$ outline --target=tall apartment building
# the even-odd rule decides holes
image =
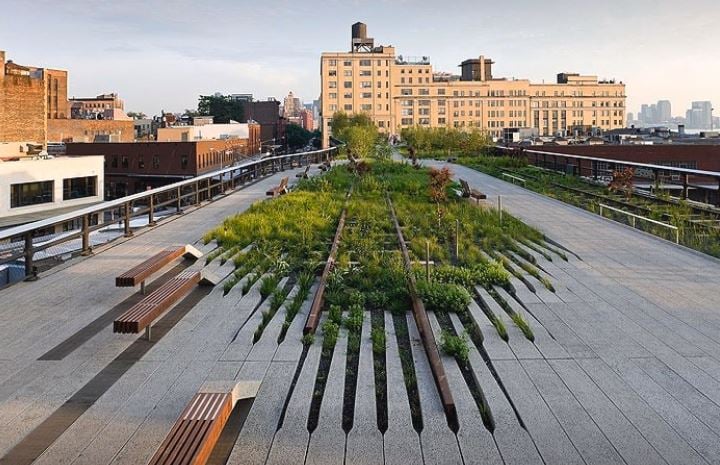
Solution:
[[[393,46],[375,46],[373,38],[368,38],[363,22],[352,25],[351,48],[349,52],[324,52],[321,56],[321,116],[324,146],[328,145],[332,116],[337,110],[349,113],[367,113],[383,133],[398,134],[403,128],[417,125],[432,127],[479,128],[487,131],[492,137],[500,138],[506,128],[535,128],[543,136],[585,134],[625,127],[625,85],[621,82],[598,80],[597,76],[586,76],[573,73],[559,73],[555,84],[535,84],[526,79],[495,78],[492,72],[493,61],[483,56],[462,62],[460,77],[434,71],[428,57],[412,58],[396,54]]]

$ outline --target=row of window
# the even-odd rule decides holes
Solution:
[[[54,180],[14,184],[10,185],[11,197],[11,208],[15,208],[54,202]],[[71,200],[81,198],[92,197],[97,195],[97,176],[70,178],[63,180],[63,200]]]
[[[359,60],[359,65],[364,67],[372,65],[372,60],[368,59]],[[390,60],[383,60],[377,59],[377,66],[382,66],[384,61],[385,66],[390,66]],[[328,59],[328,66],[336,67],[339,61],[335,59]],[[342,64],[347,67],[353,64],[351,60],[344,60]]]
[[[130,169],[130,161],[128,156],[113,156],[109,165],[113,168],[117,168],[120,167],[124,169]],[[136,169],[146,169],[145,157],[141,154],[137,159]],[[156,155],[151,158],[152,168],[155,169],[160,169],[160,157]],[[188,155],[181,155],[180,160],[180,165],[182,169],[186,169],[188,166]]]

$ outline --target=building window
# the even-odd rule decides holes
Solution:
[[[337,99],[337,93],[329,93],[329,98],[332,99]]]
[[[330,67],[331,66],[336,66],[337,64],[337,60],[333,59],[332,59],[328,61]]]
[[[409,96],[412,95],[412,89],[406,88],[405,89],[401,89],[401,95],[405,96]]]
[[[371,111],[372,109],[372,105],[370,104],[362,104],[361,107],[361,111]]]
[[[419,89],[419,95],[430,95],[429,89],[424,88],[420,88],[422,89]]]
[[[143,156],[139,156],[138,159],[138,169],[144,169],[145,167],[144,157]]]
[[[352,62],[351,61],[347,61],[347,60],[343,62],[343,65],[346,66],[352,66]]]
[[[348,92],[344,93],[344,98],[347,99],[352,99],[352,92]]]
[[[401,120],[401,124],[407,126],[409,126],[413,124],[413,122],[412,118],[402,118]]]
[[[370,81],[361,81],[361,88],[372,88],[372,82]]]
[[[186,155],[182,155],[181,158],[181,167],[182,169],[186,169],[188,166],[188,156]]]
[[[346,77],[351,77],[352,75],[352,70],[344,70],[343,75]]]
[[[368,98],[372,98],[372,93],[370,92],[365,92],[361,95],[364,99]]]
[[[63,200],[67,200],[97,196],[97,176],[87,177],[69,178],[63,180]]]
[[[124,156],[122,157],[121,158],[121,167],[126,169],[129,168],[129,162],[128,157]]]
[[[360,60],[360,66],[371,66],[371,60]]]
[[[153,168],[156,169],[160,168],[160,160],[159,156],[153,156]]]
[[[369,70],[361,70],[360,72],[360,76],[371,76],[371,71]]]
[[[352,105],[350,104],[345,104],[344,106],[344,110],[347,111],[352,111]]]
[[[45,181],[17,184],[11,184],[11,208],[23,207],[26,206],[47,203],[52,203],[54,200],[53,192],[54,188],[54,181]]]
[[[117,168],[118,166],[118,157],[116,156],[114,156],[111,162],[111,167],[113,168]]]
[[[344,81],[344,88],[348,89],[351,88],[352,88],[352,81]]]
[[[328,87],[332,89],[337,88],[337,81],[329,81],[328,86]]]

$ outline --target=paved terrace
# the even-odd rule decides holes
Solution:
[[[453,167],[454,172],[488,194],[490,203],[502,194],[505,208],[577,254],[565,261],[538,259],[558,291],[546,292],[536,280],[537,294],[514,281],[537,339],[533,345],[508,323],[509,343],[502,341],[477,308],[471,308],[481,327],[495,376],[474,348],[469,359],[496,423],[492,432],[485,426],[457,364],[445,357],[446,372],[459,410],[460,429],[456,434],[448,427],[411,317],[408,322],[423,419],[422,431],[413,429],[392,318],[386,314],[388,403],[388,428],[383,434],[377,427],[368,319],[363,329],[354,423],[349,433],[341,429],[346,338],[342,331],[334,353],[317,428],[311,434],[307,429],[310,401],[320,358],[319,342],[311,346],[283,412],[302,350],[300,339],[308,301],[280,346],[276,343],[285,311],[279,310],[256,345],[251,340],[263,308],[257,286],[243,297],[238,285],[225,297],[220,286],[195,290],[155,325],[154,342],[112,333],[112,318],[139,298],[131,289],[115,288],[113,277],[168,245],[194,242],[226,216],[244,210],[285,174],[279,174],[114,245],[90,258],[53,271],[33,283],[21,283],[0,292],[0,464],[144,464],[148,461],[194,393],[207,380],[262,380],[260,391],[238,436],[225,441],[226,454],[215,454],[214,463],[245,464],[447,464],[701,464],[720,463],[720,312],[718,308],[719,262],[463,167]],[[216,260],[207,267],[222,275],[233,271]],[[177,266],[167,269],[151,287],[179,270]]]

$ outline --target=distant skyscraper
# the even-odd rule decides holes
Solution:
[[[299,117],[300,113],[303,108],[302,104],[299,98],[295,97],[291,90],[288,95],[284,100],[284,115],[286,118],[291,117]]]
[[[667,100],[661,100],[657,102],[656,123],[666,123],[670,121],[672,117],[671,110],[671,102]]]
[[[686,124],[688,128],[695,129],[710,129],[712,125],[712,121],[711,117],[712,111],[712,105],[710,101],[695,101],[691,103],[691,108],[686,111]]]

